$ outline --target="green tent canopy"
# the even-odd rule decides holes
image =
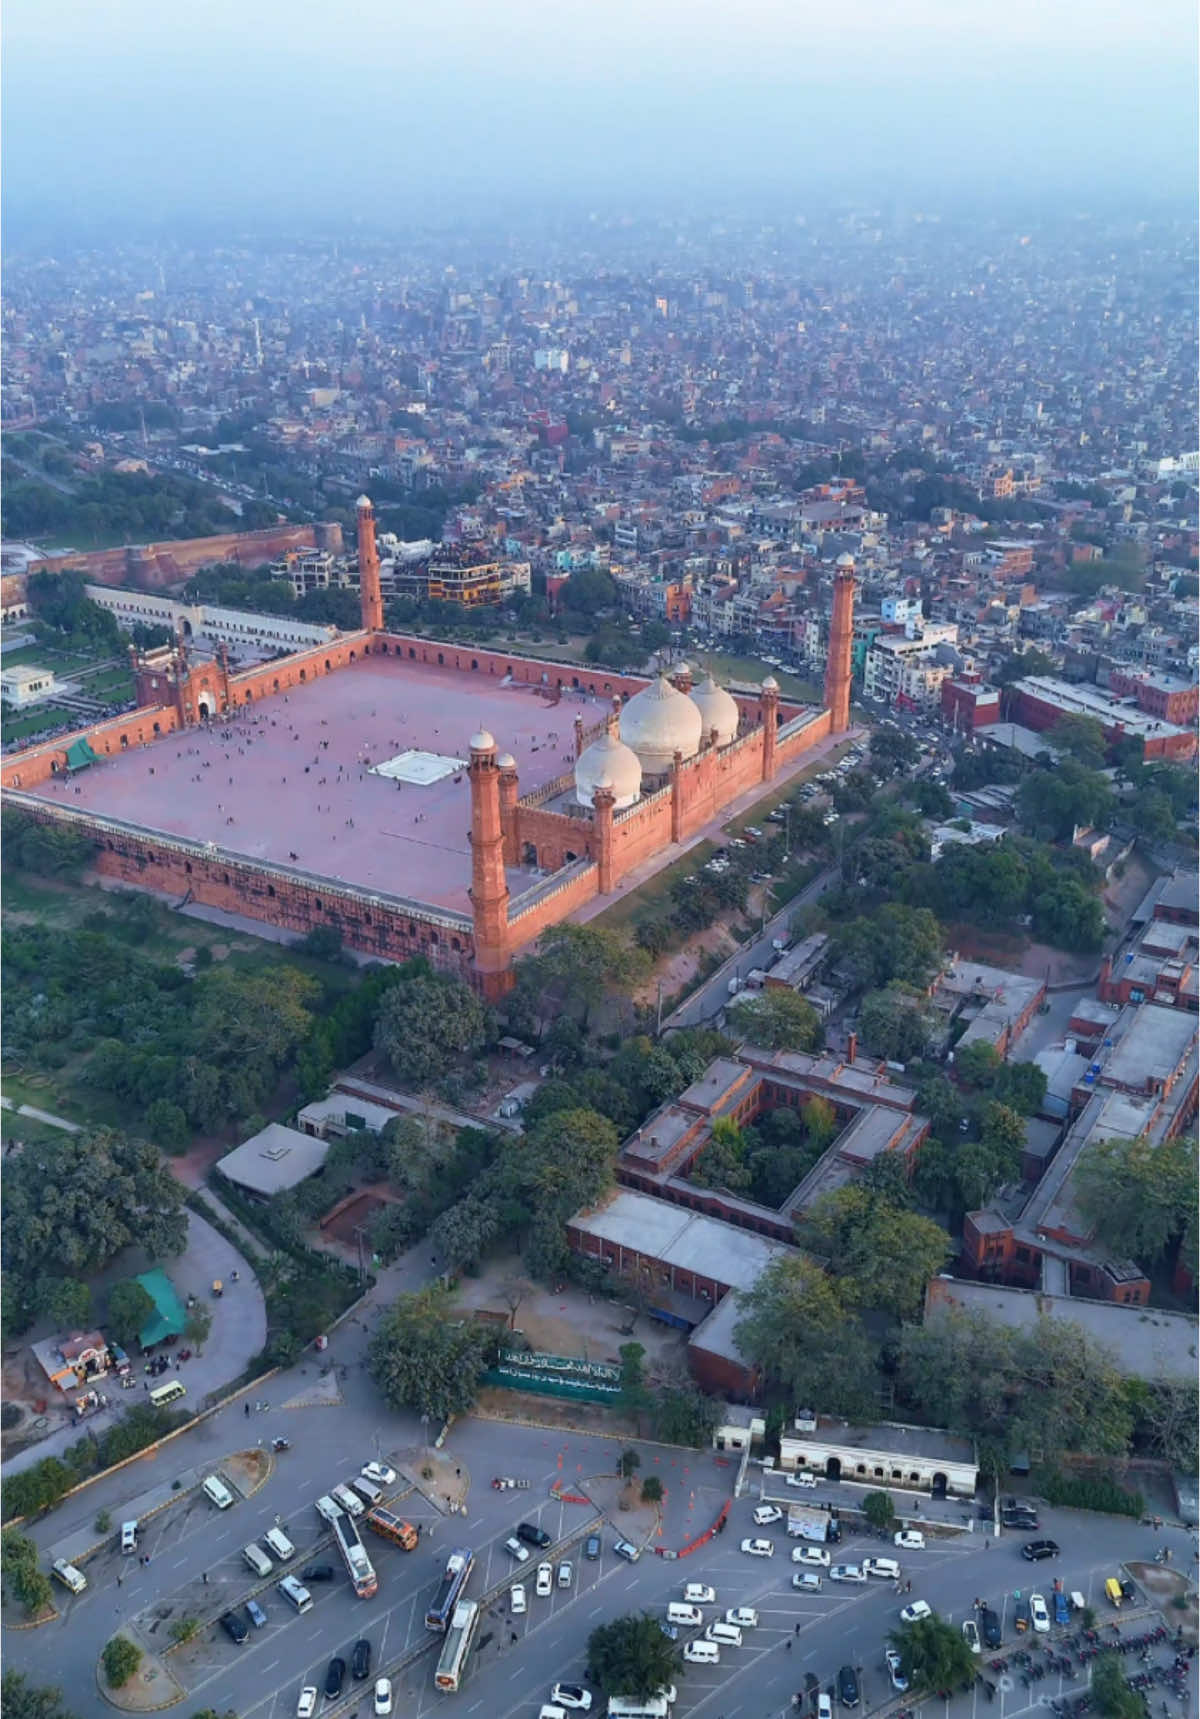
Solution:
[[[161,1270],[154,1270],[138,1276],[136,1280],[147,1292],[155,1304],[155,1311],[139,1334],[139,1341],[143,1349],[162,1342],[168,1335],[181,1335],[186,1323],[186,1313],[171,1282]]]
[[[66,763],[68,771],[73,772],[86,768],[100,761],[99,757],[92,748],[86,737],[81,737],[68,748]]]

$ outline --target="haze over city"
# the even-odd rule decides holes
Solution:
[[[136,0],[70,0],[56,7],[10,0],[4,15],[4,197],[11,218],[59,223],[184,223],[212,218],[367,222],[388,230],[415,213],[444,219],[501,210],[665,203],[683,212],[719,209],[748,198],[784,212],[837,195],[990,205],[1068,196],[1087,200],[1187,198],[1195,181],[1195,7],[1180,0],[961,5],[942,0],[900,7],[878,0],[849,9],[766,0],[731,6],[673,0],[564,6],[537,0],[393,6],[374,0],[344,8],[282,0],[248,7],[224,0],[184,8]]]

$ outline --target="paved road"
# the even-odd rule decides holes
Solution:
[[[108,1711],[92,1684],[96,1657],[111,1632],[135,1616],[154,1639],[178,1615],[212,1617],[256,1588],[239,1550],[280,1517],[304,1557],[326,1539],[311,1501],[371,1456],[418,1458],[423,1434],[413,1417],[387,1414],[355,1365],[338,1379],[344,1401],[331,1407],[298,1406],[305,1391],[328,1380],[311,1362],[268,1386],[269,1412],[247,1416],[231,1407],[145,1464],[136,1464],[33,1527],[42,1548],[107,1508],[118,1523],[139,1491],[188,1469],[209,1473],[228,1452],[254,1439],[283,1432],[294,1442],[258,1492],[221,1514],[193,1492],[145,1524],[149,1568],[106,1550],[88,1562],[89,1588],[75,1600],[56,1593],[62,1620],[40,1630],[8,1635],[7,1664],[64,1685],[80,1718]],[[688,1579],[715,1585],[721,1606],[754,1605],[761,1624],[716,1667],[688,1667],[680,1679],[679,1719],[736,1719],[780,1712],[808,1669],[827,1682],[844,1662],[864,1666],[867,1711],[883,1697],[882,1646],[900,1603],[887,1582],[847,1588],[827,1582],[820,1594],[800,1596],[791,1587],[790,1545],[774,1527],[775,1557],[758,1561],[739,1552],[757,1496],[735,1501],[728,1531],[680,1563],[646,1553],[631,1567],[610,1549],[622,1516],[603,1529],[603,1554],[595,1563],[575,1558],[576,1582],[513,1620],[504,1595],[491,1602],[467,1685],[456,1698],[435,1694],[429,1653],[397,1680],[406,1716],[445,1710],[490,1719],[533,1713],[555,1679],[581,1677],[589,1630],[634,1608],[660,1611]],[[449,1547],[469,1543],[478,1560],[470,1591],[480,1597],[515,1573],[500,1544],[519,1518],[536,1518],[556,1539],[581,1532],[595,1511],[548,1496],[553,1481],[582,1488],[592,1474],[612,1471],[618,1447],[602,1438],[469,1420],[454,1429],[443,1453],[472,1476],[466,1516],[444,1518],[434,1503],[414,1492],[401,1509],[425,1529],[413,1555],[369,1539],[381,1586],[375,1600],[357,1603],[343,1578],[313,1587],[314,1609],[299,1620],[268,1584],[261,1596],[269,1624],[240,1648],[207,1624],[192,1654],[184,1716],[204,1706],[254,1719],[290,1719],[301,1683],[322,1681],[327,1660],[365,1634],[383,1667],[426,1640],[422,1615]],[[1008,1535],[989,1547],[977,1531],[937,1541],[903,1560],[915,1594],[959,1621],[979,1594],[1008,1617],[1013,1589],[1048,1588],[1054,1574],[1094,1598],[1121,1558],[1151,1555],[1165,1535],[1125,1521],[1051,1512],[1042,1525],[1065,1549],[1060,1565],[1030,1567],[1018,1557],[1019,1537]],[[677,1546],[711,1522],[731,1490],[735,1470],[712,1455],[642,1445],[643,1472],[660,1472],[668,1489],[664,1544]],[[1019,1719],[1030,1703],[1021,1685],[1001,1695],[988,1719]],[[487,1483],[497,1469],[530,1479],[528,1494],[498,1494]],[[840,1550],[847,1562],[883,1548],[850,1534]],[[975,1719],[973,1698],[962,1699],[951,1716],[928,1712],[927,1719]],[[356,1699],[324,1709],[341,1717],[364,1708]],[[1177,1561],[1186,1565],[1191,1540],[1176,1531]],[[962,1529],[965,1511],[950,1505],[944,1513]],[[776,1477],[764,1487],[794,1502]],[[534,1559],[522,1572],[531,1590]]]
[[[664,1020],[664,1029],[692,1027],[711,1021],[729,1001],[728,982],[733,977],[745,978],[755,967],[768,968],[776,956],[771,940],[787,936],[791,917],[800,908],[815,900],[836,882],[839,876],[838,868],[832,867],[822,872],[783,908],[769,920],[757,940],[744,946],[712,975],[708,981]]]

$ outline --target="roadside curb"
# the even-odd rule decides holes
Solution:
[[[110,1689],[103,1675],[102,1663],[98,1656],[95,1669],[95,1679],[98,1692],[103,1700],[111,1707],[118,1711],[135,1714],[161,1712],[187,1699],[187,1692],[169,1670],[163,1665],[163,1674],[177,1691],[169,1700],[148,1706],[129,1707],[117,1699],[119,1692]],[[157,1653],[147,1656],[156,1660],[160,1657]],[[116,1634],[129,1633],[119,1630]]]
[[[51,1602],[49,1614],[17,1623],[5,1623],[2,1627],[6,1630],[16,1632],[23,1632],[39,1628],[58,1619],[61,1615]]]

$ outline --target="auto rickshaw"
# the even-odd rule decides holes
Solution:
[[[1114,1607],[1119,1609],[1122,1604],[1124,1596],[1121,1583],[1116,1577],[1109,1577],[1104,1584],[1106,1597]]]
[[[223,1283],[221,1279],[213,1280],[211,1292],[214,1297],[220,1299],[223,1295]]]

